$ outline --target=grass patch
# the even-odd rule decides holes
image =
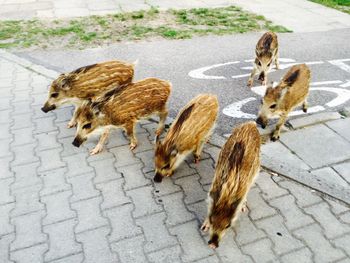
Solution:
[[[350,0],[310,0],[310,1],[324,5],[328,7],[330,7],[346,13],[350,14]]]
[[[185,10],[173,10],[161,11],[153,7],[149,10],[100,16],[93,16],[80,18],[45,21],[38,20],[0,21],[0,48],[14,48],[18,49],[29,48],[35,49],[42,48],[78,48],[93,47],[99,45],[106,45],[120,41],[136,40],[154,38],[179,39],[184,39],[203,35],[212,34],[221,35],[225,34],[242,33],[250,31],[264,31],[269,30],[277,32],[290,32],[286,28],[273,24],[262,16],[246,12],[235,6],[221,8],[200,8]]]

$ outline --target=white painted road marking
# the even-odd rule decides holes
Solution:
[[[338,60],[331,60],[328,62],[332,64],[333,65],[334,65],[347,72],[350,73],[350,66],[347,64],[343,62],[347,62],[350,61],[350,59],[340,59]]]
[[[233,64],[237,64],[240,62],[238,61],[233,61],[235,62],[230,62],[217,64],[200,68],[195,70],[190,71],[188,74],[190,77],[198,79],[227,79],[223,76],[208,76],[203,73],[211,69],[220,67]]]

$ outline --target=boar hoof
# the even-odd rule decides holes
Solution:
[[[241,212],[244,213],[248,211],[247,203],[246,202],[242,205],[241,210]]]
[[[102,152],[103,148],[104,147],[100,145],[96,145],[90,152],[90,155],[95,155],[101,152]]]
[[[129,147],[131,149],[129,150],[134,150],[137,146],[137,144],[135,143],[131,143]]]
[[[72,128],[76,126],[76,123],[74,122],[70,122],[67,124],[67,128]]]
[[[307,108],[304,108],[302,109],[304,113],[307,113]]]
[[[199,164],[201,158],[200,155],[193,154],[194,159],[194,163],[197,164]]]
[[[209,247],[213,249],[216,249],[218,247],[213,243],[208,243]]]
[[[273,134],[271,137],[271,140],[274,142],[278,140],[279,140],[280,136],[278,135]]]

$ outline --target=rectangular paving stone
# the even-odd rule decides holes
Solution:
[[[234,229],[236,234],[235,237],[237,244],[241,246],[249,243],[253,243],[255,241],[264,237],[266,237],[266,235],[262,230],[257,228],[254,224],[252,220],[245,214],[241,214],[234,225],[233,226]],[[254,235],[250,234],[254,232]]]
[[[332,200],[327,198],[324,198],[324,201],[330,205],[331,210],[333,214],[338,215],[344,213],[348,211],[350,211],[350,207],[346,206],[344,203],[340,203],[340,202],[336,200]]]
[[[30,92],[31,94],[31,90],[22,90],[20,91],[14,91],[13,93],[14,97],[12,101],[13,102],[30,101],[34,99],[34,101],[36,100],[36,96],[31,97]]]
[[[123,166],[135,164],[140,162],[138,158],[135,158],[135,157],[131,150],[130,150],[128,145],[124,145],[126,146],[121,146],[109,149],[111,150],[108,150],[114,154],[117,161],[116,161],[115,165],[117,168]]]
[[[142,233],[140,227],[136,226],[134,222],[131,214],[134,208],[132,204],[127,204],[122,206],[114,208],[104,211],[104,215],[110,220],[112,227],[112,231],[109,238],[109,242],[113,242],[132,237],[136,236]]]
[[[117,170],[124,175],[123,176],[125,181],[124,190],[129,190],[140,187],[148,185],[152,182],[144,176],[141,170],[143,166],[140,162],[137,164],[131,165],[117,168],[119,169]]]
[[[269,204],[274,207],[278,209],[280,214],[284,217],[285,221],[285,224],[288,229],[291,230],[302,227],[309,224],[313,223],[315,221],[310,216],[303,212],[303,210],[298,207],[295,202],[295,198],[293,196],[289,195],[287,196],[283,196],[269,201]]]
[[[39,152],[36,154],[40,157],[41,165],[38,169],[38,172],[42,172],[50,170],[52,170],[60,168],[67,166],[66,165],[62,160],[60,155],[61,151],[60,147],[55,149],[51,149],[44,151]]]
[[[8,98],[3,98],[1,99],[0,100],[0,111],[4,110],[8,110],[12,108],[11,107],[10,102]]]
[[[291,193],[294,197],[296,200],[296,202],[299,207],[303,207],[311,205],[319,202],[323,200],[315,193],[315,191],[312,192],[311,189],[301,185],[301,184],[289,180],[287,181],[278,182],[279,185],[291,192]]]
[[[1,124],[2,128],[0,132],[0,140],[4,139],[8,139],[8,141],[11,141],[14,133],[14,142],[11,142],[11,143],[13,146],[16,142],[16,138],[18,141],[18,136],[16,136],[17,134],[13,131],[10,132],[10,128],[11,124],[9,123]]]
[[[87,159],[87,160],[89,164],[94,162],[97,161],[113,161],[113,165],[115,161],[115,158],[113,154],[111,153],[106,149],[103,150],[103,151],[97,154],[93,155],[90,154]],[[89,147],[88,144],[90,143],[86,143],[85,145],[84,143],[84,147],[90,149],[94,148],[96,145],[96,143],[94,143],[92,147]]]
[[[111,244],[112,249],[116,252],[117,252],[121,261],[121,262],[125,262],[142,263],[147,262],[146,256],[144,254],[143,249],[143,245],[145,241],[145,240],[142,234],[138,236],[118,241],[120,242],[115,242]]]
[[[350,158],[350,143],[330,129],[324,125],[316,125],[305,129],[289,132],[281,137],[281,141],[292,150],[309,165],[314,169],[346,160]],[[317,155],[314,154],[316,151]]]
[[[299,118],[288,120],[289,124],[295,129],[301,128],[306,126],[313,125],[318,123],[322,123],[331,120],[336,120],[341,118],[341,115],[337,112],[320,112],[322,113],[318,113]]]
[[[66,220],[55,224],[48,225],[43,228],[44,232],[48,234],[49,240],[50,245],[49,250],[45,255],[45,261],[48,261],[62,258],[82,251],[82,247],[75,239],[74,232],[74,228],[77,223],[75,219]]]
[[[123,130],[121,129],[112,129],[108,138],[108,140],[106,144],[106,148],[109,149],[125,145],[129,145],[129,141],[123,134]]]
[[[182,252],[180,246],[173,246],[175,247],[170,247],[162,249],[163,250],[158,251],[148,254],[148,259],[149,257],[150,262],[158,263],[169,262],[181,262],[181,260],[180,256]]]
[[[180,186],[176,185],[174,182],[173,178],[167,178],[160,183],[154,184],[154,191],[156,196],[162,196],[174,193],[181,191],[181,190]],[[147,175],[154,178],[154,172],[153,174],[152,172]]]
[[[39,161],[39,158],[38,157],[34,155],[34,150],[36,146],[35,144],[27,144],[25,145],[18,146],[14,147],[11,147],[11,149],[14,154],[14,160],[12,163],[12,165],[21,165],[31,163],[38,161]]]
[[[310,169],[309,165],[299,158],[296,154],[292,152],[281,143],[282,142],[276,141],[278,142],[265,143],[267,144],[262,145],[261,150],[262,154],[264,154],[270,157],[277,163],[286,163],[290,165],[291,166],[300,168],[305,170],[309,170]]]
[[[273,249],[277,255],[285,254],[289,252],[304,247],[303,243],[299,240],[292,236],[288,229],[287,229],[283,223],[283,218],[279,215],[274,216],[260,220],[256,222],[257,227],[264,230],[268,234],[269,238],[273,241],[274,244]]]
[[[31,101],[23,101],[19,102],[12,102],[13,110],[11,113],[12,116],[26,114],[30,113],[34,110],[31,106]],[[12,118],[10,119],[11,118],[7,119],[12,121]]]
[[[68,123],[72,117],[72,111],[74,108],[73,106],[69,105],[70,106],[63,107],[56,109],[55,110],[56,119],[55,120],[56,124],[58,122],[64,122]]]
[[[72,263],[83,262],[84,258],[84,254],[82,253],[77,253],[79,254],[72,255],[59,259],[51,261],[49,262],[52,263]]]
[[[271,178],[271,177],[268,173],[264,172],[260,172],[255,182],[259,187],[264,198],[266,199],[270,199],[284,195],[288,194],[288,191],[285,189],[276,184]]]
[[[21,249],[40,244],[47,240],[47,236],[42,232],[41,227],[41,220],[43,215],[42,211],[36,212],[17,217],[12,219],[11,222],[15,227],[16,237],[13,243],[11,244],[10,249],[12,251]]]
[[[124,180],[122,179],[119,179],[111,181],[105,183],[97,184],[96,187],[99,191],[101,191],[103,198],[103,202],[101,205],[101,209],[103,210],[126,204],[131,202],[130,198],[126,196],[124,191],[123,188]]]
[[[139,188],[127,191],[126,194],[131,197],[132,201],[135,206],[135,210],[133,212],[133,217],[135,218],[152,214],[163,210],[161,206],[155,202],[154,198],[152,194],[153,188],[152,186],[147,186]]]
[[[208,205],[207,200],[204,200],[202,201],[188,205],[187,206],[189,210],[195,214],[199,222],[203,223],[205,219],[207,216],[208,209]]]
[[[189,165],[186,161],[183,161],[175,171],[174,175],[172,176],[175,180],[176,179],[187,176],[192,175],[197,173],[196,169],[195,169]]]
[[[12,132],[14,139],[11,144],[13,146],[17,146],[25,144],[35,143],[35,139],[33,136],[33,132],[34,128],[32,127],[28,127],[30,128],[26,128],[14,130]],[[0,136],[1,138],[1,134]]]
[[[59,123],[55,123],[55,126],[58,127],[59,135],[58,133],[58,138],[65,138],[70,137],[72,142],[73,142],[75,136],[76,130],[74,129],[69,129],[67,128],[67,124],[66,122],[63,122]]]
[[[196,221],[192,221],[181,225],[176,226],[170,229],[170,232],[174,235],[176,235],[180,242],[182,248],[184,252],[181,257],[184,262],[188,262],[208,256],[213,254],[213,250],[208,247],[202,238],[199,232],[199,227]]]
[[[116,262],[118,261],[117,256],[110,248],[107,240],[107,236],[110,231],[109,227],[104,227],[96,229],[77,234],[77,241],[83,244],[85,262],[95,263],[98,262],[104,263]]]
[[[242,247],[242,251],[246,254],[251,256],[254,260],[256,262],[274,262],[278,261],[272,250],[273,243],[268,239],[266,238],[257,241],[253,243],[248,244]]]
[[[73,177],[71,177],[67,178],[67,182],[71,184],[72,186],[73,194],[70,201],[73,203],[79,201],[99,196],[101,192],[97,190],[93,182],[94,174],[92,173],[86,173],[88,174],[83,174]]]
[[[63,191],[69,190],[71,189],[71,185],[66,182],[65,178],[66,168],[62,168],[60,169],[56,169],[52,171],[47,171],[40,173],[40,176],[43,182],[43,187],[40,193],[41,197],[42,196],[48,195]]]
[[[183,197],[183,193],[179,192],[177,193],[176,193],[161,197],[162,202],[167,215],[166,224],[171,227],[191,220],[195,218],[193,214],[188,211],[183,201],[184,195]]]
[[[96,176],[95,177],[94,182],[97,183],[102,183],[121,178],[121,175],[118,167],[118,172],[114,166],[115,160],[116,159],[108,159],[106,160],[101,160],[97,161],[89,162],[89,165],[94,168]]]
[[[177,241],[175,237],[169,234],[168,230],[163,222],[166,218],[166,214],[162,211],[161,213],[150,215],[146,217],[136,219],[136,224],[142,227],[147,242],[144,246],[144,250],[146,253],[160,250],[160,249],[177,244]]]
[[[200,183],[199,182],[199,177],[196,173],[195,175],[191,175],[186,177],[180,178],[175,180],[175,184],[179,185],[181,186],[183,190],[185,195],[185,199],[184,200],[186,204],[189,204],[197,202],[203,200],[207,198],[207,194],[203,189]],[[194,192],[193,189],[197,189]],[[163,179],[166,180],[167,178]]]
[[[16,179],[14,183],[11,187],[13,188],[11,189],[16,189],[42,184],[41,178],[38,174],[37,170],[39,166],[39,162],[34,162],[36,163],[30,163],[18,166],[14,166],[12,167],[12,171],[14,172]]]
[[[38,134],[42,133],[46,133],[56,131],[58,130],[57,126],[54,124],[55,116],[51,116],[47,117],[38,119],[33,119],[34,122],[36,127],[35,133]]]
[[[215,174],[215,170],[213,166],[214,165],[213,160],[209,159],[205,159],[207,160],[201,160],[199,164],[198,165],[194,164],[191,166],[197,170],[200,177],[200,180],[201,184],[211,184]]]
[[[78,233],[89,230],[108,225],[108,220],[104,217],[102,215],[99,207],[102,201],[102,197],[96,197],[94,198],[93,198],[77,202],[71,204],[71,206],[77,213],[79,222],[76,228],[75,229],[75,233]]]
[[[11,126],[11,130],[21,129],[24,128],[33,127],[33,124],[31,118],[32,113],[30,112],[28,113],[26,113],[18,115],[13,115],[12,117],[13,121],[13,125]]]
[[[85,154],[88,158],[88,153],[87,149],[84,144],[79,147],[79,148],[72,145],[74,138],[68,137],[66,138],[62,138],[58,139],[59,143],[61,143],[63,146],[63,151],[61,152],[61,156],[64,157],[73,155],[78,154]]]
[[[53,224],[54,223],[70,219],[76,217],[75,211],[73,211],[70,207],[70,205],[69,200],[72,194],[72,193],[69,189],[69,191],[60,192],[53,195],[48,195],[41,197],[41,202],[45,204],[47,213],[45,217],[43,219],[43,225]]]
[[[54,132],[37,134],[36,133],[35,137],[38,143],[38,145],[36,149],[36,151],[43,151],[51,149],[60,148],[61,146],[60,142],[59,144],[56,138],[58,133],[57,131]]]
[[[350,127],[350,118],[344,118],[346,119],[341,119],[327,122],[326,125],[336,132],[344,138],[349,142],[350,142],[350,135],[348,131],[349,131]]]
[[[137,147],[132,151],[136,153],[138,152],[142,152],[145,151],[154,150],[154,144],[149,139],[149,134],[147,133],[141,133],[143,134],[139,134],[135,135],[137,136],[138,143]]]
[[[12,115],[14,110],[0,110],[0,124],[9,123],[13,122],[12,121],[10,117],[10,112]]]
[[[321,227],[316,224],[312,224],[312,225],[301,228],[294,232],[297,238],[303,239],[314,254],[314,261],[319,262],[323,261],[324,262],[328,262],[335,261],[344,257],[346,255],[339,249],[335,249],[325,237],[323,236]]]
[[[318,169],[314,170],[313,169],[311,173],[318,178],[322,180],[337,184],[342,186],[347,187],[349,186],[347,182],[336,172],[330,167],[325,167]]]
[[[340,237],[332,241],[332,242],[336,247],[341,248],[347,253],[348,256],[350,253],[350,249],[349,244],[350,234],[347,234],[347,235]],[[349,257],[348,258],[349,260]]]
[[[19,250],[11,252],[11,256],[10,254],[11,259],[15,261],[16,262],[27,263],[38,262],[42,262],[43,256],[45,252],[48,248],[48,244],[38,244],[40,245],[33,246]]]
[[[252,219],[256,220],[273,215],[277,213],[277,211],[268,205],[264,199],[262,198],[261,193],[258,188],[251,188],[248,194],[247,201],[247,205],[249,210],[249,214]]]
[[[16,203],[14,210],[11,213],[11,217],[15,217],[42,210],[44,210],[45,209],[44,204],[40,202],[40,200],[39,193],[42,186],[40,185],[35,185],[29,187],[16,189],[12,190],[12,195],[15,197]]]
[[[341,178],[344,178],[350,185],[350,162],[346,162],[344,163],[338,164],[332,167],[343,177]]]
[[[70,177],[88,173],[93,172],[93,168],[89,166],[88,165],[86,161],[86,154],[84,153],[80,154],[78,154],[70,156],[62,157],[63,161],[65,162],[68,167],[68,169],[67,176]]]
[[[311,214],[317,221],[322,227],[324,229],[324,233],[328,239],[332,239],[338,236],[340,236],[348,232],[350,232],[350,226],[339,221],[334,214],[332,214],[330,210],[328,205],[325,203],[320,203],[309,207],[305,208],[306,213]]]
[[[0,232],[0,237],[7,235],[14,232],[14,226],[10,224],[10,211],[14,208],[15,204],[16,203],[10,203],[8,204],[0,205],[0,227],[1,225]]]

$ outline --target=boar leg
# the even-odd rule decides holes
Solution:
[[[109,128],[106,128],[100,138],[98,143],[90,152],[91,155],[94,155],[101,152],[103,149],[105,142],[109,135]]]
[[[256,74],[257,70],[258,69],[254,66],[250,76],[248,80],[248,84],[247,85],[249,88],[252,87],[254,79],[253,81],[253,79]]]
[[[76,106],[72,117],[68,124],[67,123],[67,128],[71,128],[75,127],[77,123],[76,120],[77,111],[78,107]]]
[[[307,111],[308,106],[307,99],[305,99],[302,105],[302,109],[305,114]]]
[[[159,135],[163,132],[165,124],[165,123],[168,113],[167,109],[162,110],[164,111],[159,112],[159,123],[157,129],[155,133],[157,134],[155,135]]]
[[[287,113],[283,113],[281,116],[271,137],[272,141],[274,141],[278,140],[280,136],[280,132],[281,128],[285,123],[288,115],[288,111]]]
[[[128,138],[129,136],[130,142],[130,150],[132,150],[136,148],[137,144],[137,140],[135,136],[135,124],[136,124],[135,122],[131,122],[131,123],[126,125],[125,128]]]
[[[199,142],[196,147],[194,152],[193,153],[194,161],[197,165],[199,163],[201,154],[204,144],[206,140],[205,138],[204,140]]]

